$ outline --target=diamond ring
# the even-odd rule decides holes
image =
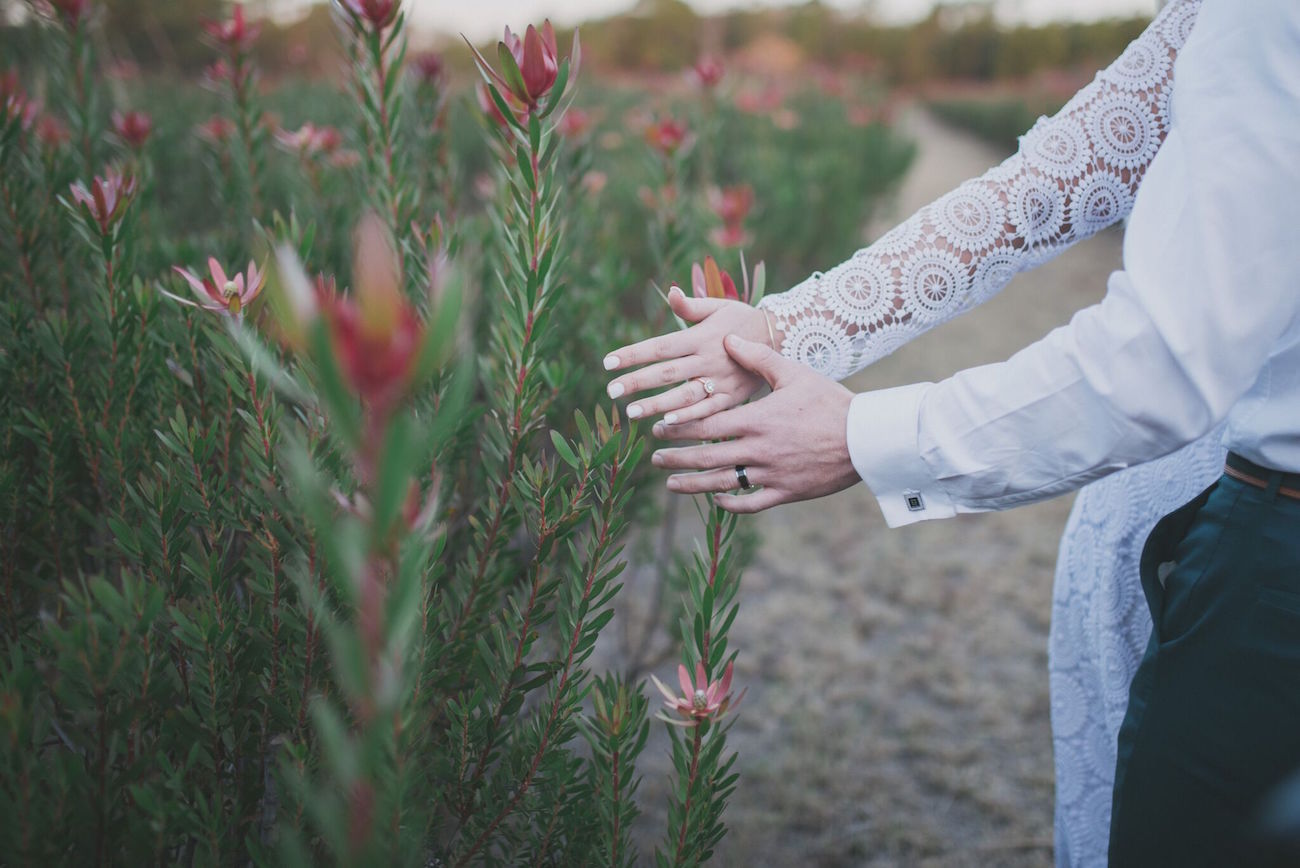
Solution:
[[[705,391],[706,397],[711,396],[716,392],[716,385],[712,379],[705,377],[697,377],[696,380],[701,383]]]

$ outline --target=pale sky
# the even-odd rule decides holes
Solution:
[[[497,35],[505,24],[517,27],[549,17],[558,23],[571,24],[624,11],[633,6],[633,0],[408,0],[418,26],[452,33],[463,32],[475,40]],[[1137,14],[1154,14],[1159,4],[1158,0],[997,0],[998,11],[1005,19],[1035,23],[1061,19],[1082,20]],[[879,18],[889,21],[908,21],[923,17],[934,4],[931,0],[825,0],[828,4],[848,9],[873,9]],[[697,10],[711,12],[741,7],[784,5],[777,0],[761,3],[746,3],[735,0],[688,0]]]

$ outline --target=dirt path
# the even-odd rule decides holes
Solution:
[[[750,690],[732,735],[743,779],[727,814],[730,831],[719,852],[718,864],[739,866],[956,865],[1050,865],[1053,797],[1046,647],[1052,576],[1059,537],[1071,504],[1067,498],[1010,513],[973,516],[888,531],[866,489],[859,487],[829,500],[779,509],[757,519],[762,548],[745,580],[731,644],[741,651],[736,679]],[[899,350],[849,382],[856,391],[943,377],[966,366],[1001,360],[1101,297],[1106,276],[1119,263],[1120,235],[1112,230],[1020,279],[990,303]],[[903,123],[921,148],[893,215],[897,220],[1002,159],[997,150],[915,111]]]

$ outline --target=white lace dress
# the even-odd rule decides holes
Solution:
[[[1041,119],[1021,140],[1018,153],[983,176],[964,183],[840,265],[762,302],[784,333],[782,353],[840,380],[927,330],[989,299],[1018,273],[1049,260],[1070,245],[1126,217],[1145,172],[1168,132],[1174,60],[1196,21],[1200,0],[1177,0],[1166,7],[1147,30],[1054,117]],[[1056,760],[1056,856],[1059,866],[1105,866],[1117,735],[1127,702],[1128,687],[1151,630],[1138,579],[1138,563],[1145,538],[1158,519],[1192,497],[1221,473],[1225,455],[1216,432],[1158,461],[1119,472],[1081,490],[1063,538],[1056,576],[1050,644],[1052,715]]]

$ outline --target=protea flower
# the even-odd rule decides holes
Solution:
[[[353,298],[330,292],[324,285],[318,287],[317,299],[330,330],[333,347],[344,377],[353,392],[376,413],[383,415],[402,398],[412,378],[424,340],[424,324],[401,290],[400,261],[378,218],[372,215],[361,224],[357,246]]]
[[[16,71],[11,70],[0,77],[0,125],[7,128],[16,122],[23,130],[29,129],[34,121],[40,109],[39,105],[30,99],[22,87]]]
[[[240,53],[249,50],[260,34],[261,24],[249,24],[246,19],[243,6],[236,3],[231,19],[224,21],[212,21],[204,23],[204,28],[211,38],[227,48]]]
[[[414,58],[413,67],[423,81],[432,84],[440,83],[445,71],[445,59],[441,53],[430,51],[421,53]]]
[[[709,206],[725,224],[740,224],[748,215],[754,205],[754,191],[750,185],[738,185],[725,188],[712,187],[707,194]]]
[[[366,21],[377,29],[381,30],[391,25],[396,18],[398,11],[398,0],[338,0],[343,9],[358,21]]]
[[[90,15],[93,7],[93,0],[47,0],[49,6],[63,21],[68,28],[75,28]]]
[[[67,144],[71,138],[71,134],[66,124],[57,117],[49,114],[42,114],[36,124],[36,137],[43,147],[49,150],[57,150]]]
[[[319,155],[332,156],[342,145],[342,135],[337,128],[329,126],[318,127],[308,121],[298,131],[277,130],[274,135],[278,143],[286,149],[304,158],[313,158]]]
[[[505,76],[497,72],[471,44],[472,49],[482,71],[489,76],[503,95],[508,94],[528,109],[535,109],[542,98],[550,91],[558,77],[559,65],[558,47],[553,26],[547,19],[540,31],[530,24],[522,40],[507,27],[498,49],[509,52],[519,75],[510,70]]]
[[[721,270],[712,256],[707,256],[702,267],[699,263],[692,264],[692,289],[695,297],[735,300],[740,301],[741,297],[731,276],[726,271]]]
[[[80,180],[71,186],[72,202],[97,225],[102,235],[107,236],[121,219],[137,188],[137,180],[132,176],[111,168],[101,177],[96,177],[88,189]]]
[[[215,115],[207,121],[196,127],[196,132],[199,137],[212,144],[217,145],[225,144],[236,133],[236,127],[232,121],[221,115]]]
[[[684,123],[671,118],[662,118],[646,128],[645,137],[647,142],[666,157],[671,157],[683,146],[690,132]]]
[[[733,701],[730,691],[734,664],[729,662],[720,680],[709,682],[702,661],[696,667],[694,683],[685,665],[679,664],[678,670],[679,682],[682,692],[680,696],[675,694],[655,676],[651,675],[652,680],[664,696],[666,708],[676,712],[684,721],[680,721],[661,715],[662,720],[677,725],[690,725],[702,721],[719,719],[732,707],[739,702],[739,697]]]
[[[694,64],[693,71],[696,81],[706,90],[711,90],[719,84],[724,74],[724,68],[720,60],[711,55],[703,55]]]
[[[152,132],[152,121],[149,115],[141,111],[131,111],[124,113],[115,111],[112,115],[112,121],[114,132],[132,149],[138,151],[142,149]]]
[[[208,261],[210,277],[201,277],[189,270],[177,266],[173,269],[185,279],[193,291],[197,301],[181,297],[163,290],[163,294],[185,305],[237,317],[259,296],[265,285],[265,272],[258,269],[254,262],[250,261],[246,274],[235,274],[228,277],[220,263],[214,257]]]

